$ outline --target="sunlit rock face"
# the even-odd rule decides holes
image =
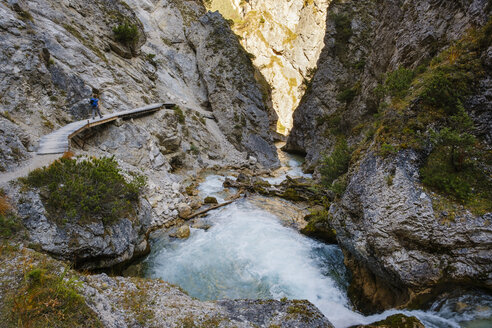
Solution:
[[[272,89],[272,98],[273,106],[279,117],[277,130],[286,135],[292,127],[293,123],[292,115],[306,89],[307,84],[313,75],[317,60],[324,44],[323,40],[325,33],[327,8],[331,0],[295,0],[291,1],[257,0],[246,1],[236,0],[213,0],[206,2],[210,10],[219,10],[224,17],[234,22],[233,29],[236,34],[240,36],[241,42],[245,49],[255,57],[253,61],[255,65],[261,72]]]

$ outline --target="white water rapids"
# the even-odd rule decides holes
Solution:
[[[445,300],[435,304],[429,311],[404,311],[390,310],[378,315],[364,316],[354,311],[346,294],[349,277],[343,263],[343,254],[337,245],[330,245],[305,237],[292,228],[285,226],[278,217],[262,209],[245,199],[209,213],[207,220],[212,226],[209,230],[191,229],[191,236],[184,241],[168,237],[165,233],[154,236],[151,254],[144,260],[145,276],[160,278],[180,286],[192,296],[202,300],[211,300],[227,298],[240,298],[261,299],[272,298],[307,299],[317,306],[326,317],[338,328],[346,327],[357,324],[367,324],[383,319],[392,314],[399,313],[416,316],[429,328],[460,327],[478,328],[491,327],[492,299],[491,295],[471,296],[462,296],[453,300]],[[222,184],[224,177],[210,175],[199,188],[203,195],[214,196],[220,200],[224,199]],[[467,304],[458,311],[455,305],[459,303]]]

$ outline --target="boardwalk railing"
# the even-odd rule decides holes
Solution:
[[[83,131],[99,125],[114,121],[120,118],[125,118],[143,115],[157,111],[163,108],[172,108],[175,104],[165,103],[157,103],[142,107],[125,111],[107,114],[102,118],[90,119],[83,120],[71,123],[47,135],[43,136],[40,140],[37,152],[38,155],[51,154],[56,154],[63,153],[69,150],[70,140],[72,138]]]

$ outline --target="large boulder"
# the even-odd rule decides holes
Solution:
[[[50,219],[39,194],[34,191],[27,191],[21,195],[22,200],[17,205],[18,214],[27,230],[30,245],[47,253],[56,258],[72,262],[76,268],[89,270],[109,267],[126,262],[137,256],[142,255],[148,251],[148,246],[146,234],[151,218],[151,206],[145,199],[141,199],[136,208],[136,217],[126,217],[106,224],[96,219],[91,222],[60,222]]]
[[[357,307],[364,312],[373,312],[424,301],[451,285],[462,285],[492,290],[492,212],[478,217],[466,211],[451,220],[443,214],[435,211],[430,194],[421,188],[418,182],[418,168],[419,158],[414,151],[402,151],[393,159],[385,159],[369,154],[359,163],[340,202],[333,204],[330,209],[333,218],[332,223],[337,233],[337,239],[345,254],[345,263],[352,271],[353,277],[349,291]],[[392,184],[388,183],[388,176],[392,176]]]

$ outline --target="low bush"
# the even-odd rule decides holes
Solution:
[[[113,30],[114,36],[117,41],[127,46],[131,46],[137,41],[139,37],[139,33],[138,28],[135,24],[132,24],[128,22],[125,22],[113,28]]]
[[[443,192],[456,198],[463,201],[468,199],[471,194],[471,186],[469,182],[469,170],[457,172],[453,168],[444,152],[442,147],[439,147],[430,155],[425,166],[421,170],[422,182],[426,185],[440,192]]]
[[[396,154],[398,151],[398,147],[395,146],[390,144],[384,143],[383,143],[380,148],[379,154],[384,157],[388,157],[387,156]]]
[[[359,91],[355,88],[348,88],[343,90],[337,95],[336,99],[337,101],[342,102],[349,103],[353,101],[353,100],[356,96],[358,92]]]
[[[334,49],[337,56],[343,56],[350,39],[353,35],[353,31],[351,25],[351,18],[344,14],[332,14],[331,17],[334,22],[336,32],[335,39],[335,45]]]
[[[407,94],[415,75],[414,71],[403,67],[399,67],[398,69],[388,74],[386,79],[385,84],[386,89],[391,96],[400,98],[404,98]]]
[[[185,116],[183,110],[177,105],[176,105],[172,108],[176,115],[179,123],[184,124],[185,122]]]
[[[435,148],[428,158],[425,165],[421,169],[422,180],[424,184],[438,191],[443,192],[461,201],[466,201],[470,199],[473,190],[478,191],[479,189],[488,194],[492,194],[491,182],[477,166],[477,157],[480,157],[474,147],[477,142],[476,138],[471,133],[474,125],[462,106],[459,102],[457,108],[457,113],[449,118],[446,126],[439,131],[433,133],[432,138]]]
[[[95,158],[80,161],[68,158],[61,158],[50,166],[32,171],[24,181],[28,186],[45,189],[49,195],[44,201],[50,215],[57,219],[66,220],[73,220],[84,219],[89,220],[98,218],[107,223],[134,213],[133,206],[138,199],[139,193],[145,185],[145,178],[134,173],[132,182],[127,182],[121,174],[116,161],[112,158]]]
[[[446,113],[451,114],[455,113],[457,108],[458,103],[462,101],[468,92],[468,84],[471,82],[464,72],[456,71],[452,72],[436,69],[426,80],[424,84],[422,93],[420,95],[422,104],[432,108],[443,109]]]

